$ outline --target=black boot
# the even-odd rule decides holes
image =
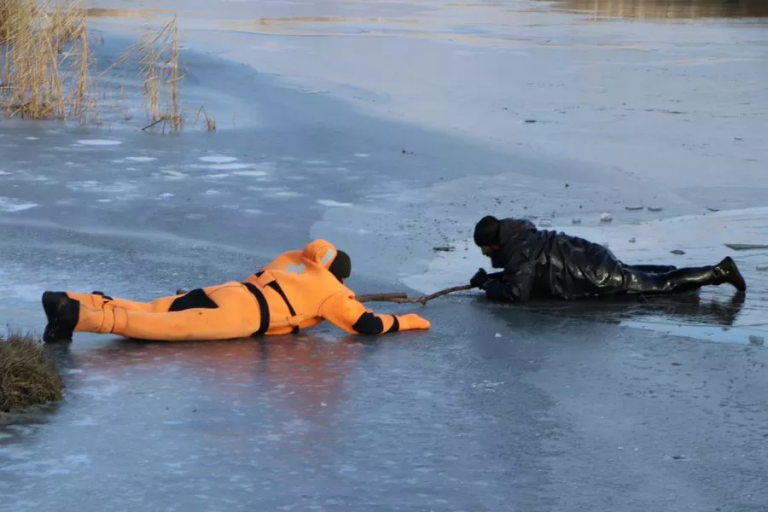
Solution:
[[[721,261],[715,268],[714,271],[719,282],[716,284],[728,283],[735,287],[738,291],[742,292],[746,291],[746,283],[735,262],[729,255]]]
[[[71,340],[74,329],[76,327],[79,317],[79,302],[70,298],[63,292],[56,292],[46,291],[42,297],[42,303],[48,322],[43,335],[43,339],[46,343],[50,343],[65,340]]]
[[[677,294],[697,290],[704,286],[719,285],[726,283],[732,284],[742,292],[745,288],[745,284],[733,262],[729,257],[716,266],[693,267],[681,268],[665,273],[653,273],[643,272],[633,268],[625,268],[623,274],[627,293],[655,294]]]

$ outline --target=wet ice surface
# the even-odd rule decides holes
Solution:
[[[754,136],[766,114],[760,67],[753,64],[765,36],[751,28],[692,26],[660,32],[650,26],[605,25],[591,43],[570,44],[592,33],[577,22],[547,28],[545,9],[537,6],[536,22],[514,32],[536,41],[479,41],[505,28],[503,22],[473,34],[469,27],[450,28],[454,41],[427,41],[374,38],[263,36],[199,32],[188,44],[256,63],[260,73],[185,50],[193,97],[212,90],[237,99],[238,129],[168,138],[134,131],[30,128],[0,131],[0,320],[18,328],[42,330],[42,289],[101,290],[119,296],[146,300],[178,289],[242,278],[279,252],[302,246],[310,237],[325,236],[353,254],[355,272],[350,284],[360,293],[410,288],[412,293],[466,282],[475,269],[478,253],[462,245],[485,212],[520,215],[607,242],[622,257],[680,263],[733,253],[752,286],[744,304],[729,303],[733,293],[723,287],[703,293],[701,308],[691,299],[564,310],[558,304],[539,309],[492,306],[469,293],[441,299],[424,308],[376,304],[377,311],[420,312],[432,321],[433,330],[361,342],[325,325],[297,337],[228,343],[135,343],[104,336],[78,336],[72,346],[53,347],[68,385],[65,402],[27,416],[2,419],[0,430],[0,494],[12,510],[468,510],[646,511],[761,510],[768,502],[765,486],[767,351],[745,343],[742,333],[763,319],[765,280],[757,269],[766,251],[732,253],[722,243],[764,243],[761,220],[766,194],[758,177],[766,147]],[[271,3],[258,5],[277,17],[341,8],[352,12],[352,35],[361,9],[414,16],[421,6]],[[380,69],[383,55],[400,55],[412,53],[423,89],[413,90],[413,73]],[[666,112],[668,98],[653,98],[661,90],[676,90],[691,116]],[[207,3],[241,21],[252,2]],[[646,50],[611,48],[616,31],[647,44]],[[508,120],[500,108],[511,96],[530,107]],[[699,236],[730,217],[728,234],[703,242]],[[584,107],[567,111],[571,122],[551,122],[562,102]],[[687,35],[691,44],[653,43],[671,33]],[[690,59],[679,76],[666,70],[669,60]],[[502,3],[471,12],[497,20]],[[350,108],[340,98],[383,114],[387,121]],[[532,75],[495,76],[512,64]],[[708,139],[693,149],[672,149],[691,140]],[[661,211],[625,209],[632,205],[661,206]],[[623,111],[621,90],[636,103]],[[706,217],[709,208],[740,209]],[[704,325],[712,333],[672,328]],[[447,9],[462,19],[470,6]],[[442,245],[455,245],[456,252],[434,253]],[[283,70],[282,82],[265,74]],[[418,127],[444,125],[444,133]],[[608,111],[586,108],[611,102]],[[726,76],[728,95],[718,92]]]

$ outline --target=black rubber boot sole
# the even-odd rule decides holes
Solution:
[[[75,326],[76,327],[79,315],[79,302],[70,298],[63,292],[54,292],[46,291],[42,297],[42,303],[47,319],[47,324],[43,334],[43,342],[50,343],[61,341],[71,340]]]

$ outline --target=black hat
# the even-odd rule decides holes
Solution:
[[[476,225],[474,232],[474,241],[477,246],[482,247],[497,245],[499,242],[499,232],[500,224],[498,219],[489,215],[481,219]]]
[[[351,274],[351,260],[348,254],[338,249],[336,256],[330,266],[329,271],[340,280],[347,279]]]

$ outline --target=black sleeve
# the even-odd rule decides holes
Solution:
[[[535,279],[534,264],[529,262],[507,266],[504,272],[497,274],[484,285],[483,289],[486,293],[486,297],[490,300],[505,303],[522,302],[527,300],[531,293]]]

